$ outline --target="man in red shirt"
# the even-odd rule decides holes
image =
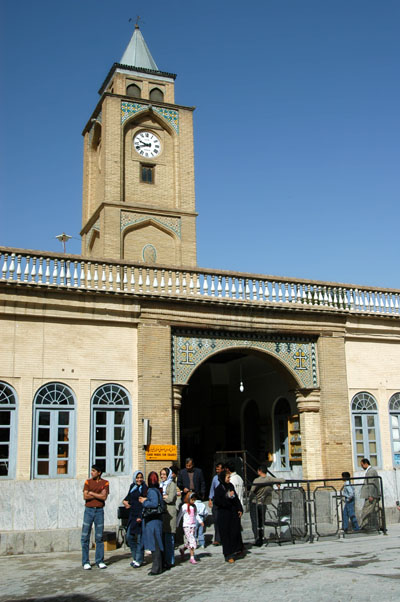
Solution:
[[[101,468],[94,464],[91,469],[91,479],[86,480],[83,489],[83,497],[85,501],[85,509],[83,522],[81,539],[82,553],[82,565],[85,570],[90,570],[91,566],[89,559],[89,544],[92,525],[94,522],[96,547],[95,556],[95,562],[99,569],[104,569],[108,567],[104,562],[104,545],[103,540],[104,518],[104,505],[109,493],[109,482],[101,478],[102,472]]]

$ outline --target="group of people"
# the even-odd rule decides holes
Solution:
[[[202,470],[196,467],[192,458],[186,458],[185,469],[179,470],[178,466],[164,467],[159,475],[154,471],[150,472],[146,484],[144,472],[138,470],[134,473],[132,482],[123,503],[129,514],[126,537],[132,555],[131,568],[138,568],[143,565],[145,551],[152,553],[152,565],[149,575],[157,575],[175,566],[175,536],[178,525],[182,522],[184,538],[183,544],[179,549],[182,559],[188,549],[190,564],[197,564],[194,550],[205,545],[204,535],[205,519],[211,509],[214,521],[214,545],[221,545],[225,560],[232,564],[245,553],[241,532],[241,521],[244,499],[244,482],[236,471],[234,462],[217,462],[208,497],[208,508],[204,501],[206,497],[206,485]],[[109,492],[109,484],[102,476],[100,466],[92,465],[91,478],[85,482],[83,494],[85,502],[85,510],[82,531],[82,565],[85,570],[90,570],[89,552],[90,531],[94,523],[96,545],[95,562],[99,569],[108,568],[104,561],[104,544],[102,540],[104,524],[103,508]],[[260,465],[249,493],[250,515],[255,545],[262,546],[264,539],[264,525],[267,517],[275,516],[275,509],[272,503],[273,487],[286,483],[284,479],[269,477],[266,465]],[[368,459],[363,458],[361,464],[368,478],[363,485],[360,494],[365,500],[361,520],[361,528],[367,525],[379,502],[379,485],[376,471],[371,467]],[[343,528],[346,533],[350,523],[354,531],[360,530],[355,513],[355,494],[349,472],[343,472],[342,477],[345,482],[342,493],[344,499],[343,518]]]

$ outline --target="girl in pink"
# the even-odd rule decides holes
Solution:
[[[203,526],[204,524],[199,516],[198,516],[196,507],[192,499],[193,493],[188,492],[185,498],[185,501],[180,511],[178,519],[178,525],[183,516],[184,546],[179,550],[183,560],[185,548],[188,548],[190,552],[190,564],[197,564],[194,555],[195,550],[197,546],[195,534],[196,528],[196,522]]]

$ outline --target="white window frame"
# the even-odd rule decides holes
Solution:
[[[75,465],[76,399],[74,393],[70,387],[64,383],[53,381],[41,386],[35,394],[33,405],[33,423],[32,454],[32,475],[34,479],[65,478],[72,478],[75,474]],[[58,452],[58,445],[68,446],[68,455],[62,460],[67,462],[67,472],[58,474],[58,462],[61,462]],[[68,426],[68,441],[58,441],[59,431],[64,426]],[[47,460],[49,464],[48,474],[40,474],[38,470],[38,462],[46,462]],[[39,445],[49,446],[48,458],[39,458]],[[48,426],[40,423],[41,412],[48,413],[50,418]],[[68,425],[59,424],[61,412],[68,412]],[[49,431],[48,441],[39,439],[39,433],[41,429]]]
[[[128,391],[122,386],[116,383],[105,383],[96,389],[92,396],[91,405],[91,464],[99,463],[103,469],[104,475],[111,476],[123,476],[131,473],[131,399]],[[122,427],[115,420],[116,412],[124,412],[124,419],[125,437],[118,441],[123,444],[123,454],[115,456],[115,447],[117,444],[114,437],[115,429]],[[105,412],[106,422],[104,425],[97,422],[98,412]],[[123,470],[115,470],[115,458],[120,458],[124,465]],[[97,453],[96,444],[105,443],[105,454],[101,454]],[[105,439],[98,439],[97,434],[98,428],[105,428]]]
[[[393,466],[400,469],[400,452],[397,448],[399,447],[400,441],[400,436],[395,438],[394,434],[394,430],[400,431],[400,391],[391,396],[389,403],[389,418],[391,442],[392,448],[392,452]],[[397,420],[397,425],[393,424]]]
[[[15,478],[16,468],[17,444],[17,420],[18,400],[16,390],[8,383],[0,380],[0,413],[5,412],[10,412],[10,425],[0,425],[1,430],[8,428],[9,432],[8,451],[8,458],[3,459],[8,467],[7,475],[0,475],[1,480],[11,479]],[[5,442],[0,442],[2,446],[8,444]]]
[[[373,395],[366,391],[361,391],[354,396],[351,402],[352,424],[352,428],[355,469],[359,467],[360,460],[365,457],[370,460],[372,466],[373,464],[372,457],[376,454],[377,468],[381,467],[382,463],[378,409],[377,401]],[[375,430],[375,439],[370,440],[368,430],[372,428]],[[376,453],[371,455],[370,448],[371,443],[376,443]],[[357,443],[362,442],[363,448],[362,454],[357,452]],[[362,436],[362,440],[356,438],[357,431],[361,430]],[[361,426],[356,425],[356,418],[360,418]],[[371,425],[371,418],[374,425]]]

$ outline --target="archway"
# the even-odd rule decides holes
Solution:
[[[196,464],[203,469],[207,478],[211,478],[215,453],[219,451],[236,451],[246,449],[250,452],[252,464],[267,463],[274,472],[281,470],[289,472],[294,468],[292,463],[277,462],[282,438],[277,434],[274,408],[278,398],[286,399],[287,406],[281,405],[279,411],[287,410],[286,433],[287,440],[289,418],[296,414],[295,382],[293,377],[283,364],[269,354],[250,349],[241,348],[222,351],[211,356],[194,371],[183,391],[180,415],[180,445],[182,464],[186,456],[194,457]]]

